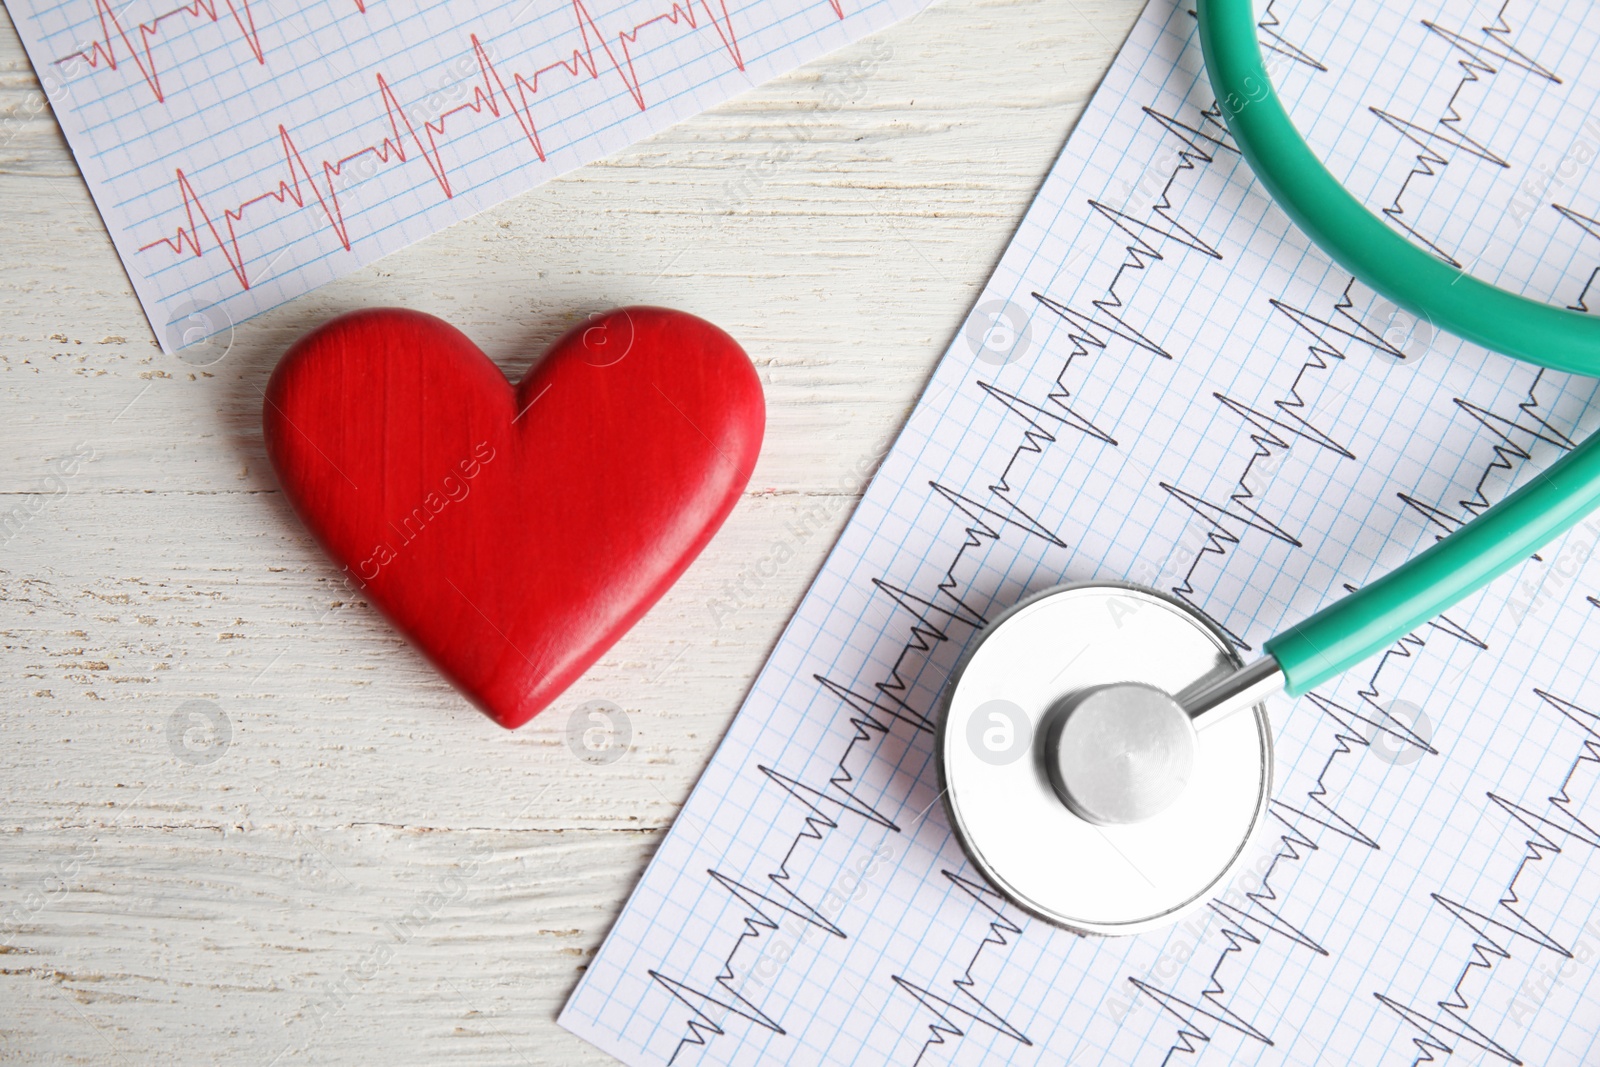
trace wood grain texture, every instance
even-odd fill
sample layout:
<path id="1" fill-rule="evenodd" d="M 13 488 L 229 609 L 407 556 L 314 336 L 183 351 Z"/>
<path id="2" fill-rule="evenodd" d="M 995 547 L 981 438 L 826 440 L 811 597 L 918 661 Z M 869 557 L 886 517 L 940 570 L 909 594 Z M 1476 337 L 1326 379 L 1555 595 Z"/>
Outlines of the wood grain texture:
<path id="1" fill-rule="evenodd" d="M 241 325 L 221 362 L 199 369 L 159 352 L 10 26 L 0 26 L 0 522 L 0 769 L 0 1060 L 22 1063 L 583 1063 L 607 1059 L 555 1027 L 554 1016 L 688 791 L 977 292 L 1141 6 L 1139 0 L 941 0 L 922 15 Z M 559 334 L 594 311 L 635 302 L 680 307 L 725 327 L 755 359 L 768 397 L 768 437 L 749 490 L 704 554 L 644 619 L 543 716 L 509 735 L 469 706 L 344 585 L 288 509 L 264 459 L 258 413 L 273 363 L 296 336 L 338 311 L 376 304 L 414 306 L 459 326 L 514 378 Z M 581 760 L 567 740 L 568 718 L 593 700 L 619 705 L 632 729 L 628 748 Z M 220 717 L 221 738 L 188 701 Z"/>

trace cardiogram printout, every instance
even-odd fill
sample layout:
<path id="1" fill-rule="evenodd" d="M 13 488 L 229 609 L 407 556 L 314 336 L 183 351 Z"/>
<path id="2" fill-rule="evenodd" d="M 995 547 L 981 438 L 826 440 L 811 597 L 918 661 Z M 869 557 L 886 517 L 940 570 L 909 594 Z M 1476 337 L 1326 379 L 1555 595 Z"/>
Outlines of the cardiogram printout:
<path id="1" fill-rule="evenodd" d="M 921 8 L 924 0 L 194 0 L 5 0 L 160 344 L 168 351 L 194 343 L 543 181 L 610 152 Z"/>
<path id="2" fill-rule="evenodd" d="M 1128 579 L 1162 589 L 1207 613 L 1251 657 L 1271 634 L 1393 567 L 1502 498 L 1600 424 L 1593 382 L 1538 370 L 1461 343 L 1393 309 L 1313 249 L 1255 182 L 1227 134 L 1204 76 L 1189 3 L 1152 0 L 870 488 L 560 1019 L 563 1025 L 631 1065 L 766 1064 L 1580 1064 L 1600 1059 L 1600 572 L 1597 516 L 1485 591 L 1308 697 L 1271 702 L 1279 761 L 1269 828 L 1216 902 L 1168 931 L 1125 939 L 1081 938 L 1031 918 L 999 897 L 964 860 L 939 801 L 932 732 L 939 691 L 980 625 L 1020 598 L 1064 580 Z M 1293 117 L 1337 176 L 1400 231 L 1481 277 L 1578 310 L 1599 299 L 1600 4 L 1290 0 L 1257 7 L 1260 39 Z"/>

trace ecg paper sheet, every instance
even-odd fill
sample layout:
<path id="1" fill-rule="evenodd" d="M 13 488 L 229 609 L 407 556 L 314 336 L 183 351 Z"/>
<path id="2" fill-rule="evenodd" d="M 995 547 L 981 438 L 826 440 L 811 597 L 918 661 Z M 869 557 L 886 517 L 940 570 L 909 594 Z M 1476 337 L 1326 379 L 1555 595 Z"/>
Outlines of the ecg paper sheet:
<path id="1" fill-rule="evenodd" d="M 7 5 L 163 350 L 194 343 L 526 189 L 603 155 L 917 10 L 924 0 L 322 0 L 7 0 Z"/>
<path id="2" fill-rule="evenodd" d="M 1311 696 L 1271 703 L 1279 761 L 1270 820 L 1237 880 L 1210 906 L 1168 931 L 1125 939 L 1081 938 L 1030 918 L 992 891 L 964 860 L 938 799 L 931 730 L 941 686 L 981 623 L 1022 597 L 1064 580 L 1123 577 L 1158 587 L 1202 609 L 1246 650 L 1480 513 L 1600 424 L 1593 383 L 1516 364 L 1408 321 L 1310 247 L 1255 183 L 1218 119 L 1186 4 L 1152 0 L 704 774 L 561 1016 L 562 1025 L 630 1064 L 1221 1064 L 1596 1063 L 1600 1009 L 1600 573 L 1597 516 L 1488 589 Z M 1576 309 L 1597 297 L 1600 6 L 1591 4 L 1304 2 L 1259 6 L 1260 37 L 1295 120 L 1333 171 L 1394 224 L 1479 275 Z"/>

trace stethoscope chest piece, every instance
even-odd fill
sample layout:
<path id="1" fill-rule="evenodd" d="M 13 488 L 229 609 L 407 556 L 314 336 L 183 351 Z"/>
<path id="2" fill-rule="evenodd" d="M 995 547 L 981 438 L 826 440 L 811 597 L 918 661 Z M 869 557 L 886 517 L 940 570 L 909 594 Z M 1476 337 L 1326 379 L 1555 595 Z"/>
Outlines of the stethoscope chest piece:
<path id="1" fill-rule="evenodd" d="M 937 742 L 937 761 L 952 829 L 972 862 L 1009 899 L 1041 918 L 1087 934 L 1132 934 L 1171 923 L 1221 891 L 1265 813 L 1271 790 L 1271 730 L 1264 703 L 1191 729 L 1184 718 L 1174 727 L 1172 693 L 1240 665 L 1227 640 L 1190 607 L 1151 591 L 1115 582 L 1061 586 L 1025 600 L 989 626 L 959 664 L 945 695 Z M 1078 752 L 1095 751 L 1095 765 L 1075 765 Z M 1139 742 L 1120 749 L 1116 742 L 1131 733 Z"/>

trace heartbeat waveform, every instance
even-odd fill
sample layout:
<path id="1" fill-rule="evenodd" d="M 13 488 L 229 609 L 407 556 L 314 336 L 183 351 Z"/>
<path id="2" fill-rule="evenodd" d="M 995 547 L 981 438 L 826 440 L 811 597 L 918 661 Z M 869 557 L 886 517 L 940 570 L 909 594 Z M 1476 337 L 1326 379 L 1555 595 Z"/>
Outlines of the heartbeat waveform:
<path id="1" fill-rule="evenodd" d="M 1511 41 L 1513 30 L 1505 16 L 1511 0 L 1504 0 L 1493 23 L 1480 27 L 1476 39 L 1423 19 L 1420 24 L 1462 58 L 1457 59 L 1462 75 L 1439 117 L 1428 125 L 1408 120 L 1374 106 L 1369 111 L 1417 148 L 1414 166 L 1402 182 L 1390 205 L 1382 210 L 1391 222 L 1453 267 L 1461 268 L 1463 264 L 1412 225 L 1403 202 L 1415 183 L 1435 177 L 1453 158 L 1443 152 L 1464 153 L 1507 170 L 1509 162 L 1461 129 L 1464 119 L 1459 106 L 1468 87 L 1483 82 L 1483 76 L 1494 76 L 1502 66 L 1513 66 L 1558 85 L 1562 83 L 1558 76 L 1517 48 Z"/>
<path id="2" fill-rule="evenodd" d="M 1221 254 L 1172 218 L 1169 194 L 1180 177 L 1212 162 L 1219 150 L 1233 152 L 1217 110 L 1203 112 L 1194 126 L 1146 107 L 1145 114 L 1185 144 L 1167 182 L 1143 219 L 1091 200 L 1090 211 L 1126 236 L 1125 255 L 1104 295 L 1080 310 L 1035 292 L 1036 306 L 1058 318 L 1070 347 L 1050 389 L 1035 401 L 990 382 L 976 381 L 979 394 L 1019 421 L 1020 438 L 996 481 L 979 494 L 930 481 L 930 500 L 939 499 L 965 525 L 960 545 L 930 593 L 921 595 L 877 577 L 872 588 L 909 617 L 908 636 L 900 651 L 869 691 L 817 674 L 819 694 L 837 702 L 853 731 L 821 791 L 784 778 L 785 791 L 810 809 L 771 879 L 784 877 L 802 849 L 812 852 L 839 824 L 835 818 L 820 819 L 810 799 L 857 780 L 881 741 L 898 725 L 916 737 L 931 737 L 935 725 L 930 708 L 919 707 L 912 697 L 917 673 L 947 641 L 961 643 L 987 624 L 983 614 L 963 598 L 970 581 L 962 576 L 976 567 L 987 546 L 1010 534 L 1064 549 L 1065 542 L 1012 499 L 1012 481 L 1023 465 L 1059 441 L 1063 431 L 1098 447 L 1118 447 L 1112 433 L 1069 404 L 1068 376 L 1079 361 L 1104 353 L 1112 343 L 1153 359 L 1172 360 L 1172 355 L 1126 319 L 1121 295 L 1146 271 L 1179 249 L 1218 259 Z M 896 976 L 895 985 L 935 1015 L 924 1050 L 983 1025 L 1031 1046 L 1025 1033 L 1008 1023 L 980 995 L 975 974 L 985 956 L 1014 944 L 1022 929 L 1006 917 L 998 897 L 976 883 L 949 872 L 952 884 L 974 898 L 986 916 L 985 931 L 968 965 L 947 996 Z M 737 993 L 749 981 L 754 964 L 741 960 L 770 927 L 771 914 L 740 896 L 747 909 L 739 932 L 706 993 L 648 972 L 692 1013 L 671 1058 L 724 1033 L 713 1009 L 769 1030 L 780 1021 L 759 1017 Z M 875 813 L 842 807 L 870 820 Z"/>
<path id="3" fill-rule="evenodd" d="M 162 23 L 181 15 L 194 19 L 204 17 L 214 24 L 219 20 L 216 0 L 199 0 L 173 9 L 149 21 L 136 23 L 137 43 L 107 0 L 93 0 L 101 29 L 101 36 L 82 49 L 57 59 L 54 65 L 60 66 L 82 58 L 92 68 L 118 69 L 117 46 L 119 42 L 158 101 L 164 103 L 166 99 L 153 51 L 153 39 L 162 33 Z M 257 65 L 265 65 L 264 53 L 248 0 L 223 0 Z M 359 9 L 365 11 L 364 0 L 355 0 Z"/>
<path id="4" fill-rule="evenodd" d="M 810 928 L 841 939 L 848 937 L 844 930 L 827 918 L 819 906 L 805 902 L 787 883 L 792 879 L 786 864 L 768 877 L 779 897 L 747 885 L 721 872 L 708 868 L 707 875 L 748 910 L 739 943 L 784 928 L 802 940 Z M 786 1033 L 779 1023 L 760 1011 L 743 996 L 742 989 L 751 978 L 748 974 L 737 989 L 731 985 L 736 976 L 729 965 L 712 980 L 725 999 L 715 991 L 699 991 L 654 969 L 647 971 L 650 978 L 691 1011 L 687 1035 L 680 1041 L 669 1062 L 673 1062 L 686 1046 L 704 1046 L 708 1037 L 724 1034 L 721 1024 L 732 1014 L 781 1036 Z M 843 787 L 847 783 L 833 778 L 826 787 L 841 795 L 831 796 L 827 790 L 815 790 L 764 765 L 759 770 L 813 812 L 806 819 L 808 836 L 819 837 L 821 829 L 835 829 L 839 824 L 826 814 L 822 804 L 834 805 L 839 815 L 848 810 L 894 833 L 900 828 Z M 714 1017 L 710 1010 L 714 1008 L 721 1010 Z"/>
<path id="5" fill-rule="evenodd" d="M 1218 392 L 1212 395 L 1226 413 L 1247 428 L 1253 449 L 1232 489 L 1222 502 L 1213 502 L 1166 481 L 1158 483 L 1169 496 L 1200 519 L 1206 531 L 1190 565 L 1169 591 L 1216 624 L 1239 649 L 1251 650 L 1249 642 L 1200 604 L 1195 579 L 1204 564 L 1222 561 L 1251 529 L 1293 547 L 1303 547 L 1297 536 L 1261 513 L 1257 489 L 1268 481 L 1259 470 L 1276 467 L 1300 440 L 1339 458 L 1353 460 L 1356 455 L 1330 435 L 1314 426 L 1305 415 L 1307 404 L 1301 390 L 1347 358 L 1346 350 L 1353 344 L 1363 344 L 1374 352 L 1399 357 L 1403 354 L 1378 333 L 1350 314 L 1352 280 L 1326 317 L 1273 299 L 1270 306 L 1309 339 L 1306 358 L 1283 396 L 1267 404 L 1249 405 Z"/>
<path id="6" fill-rule="evenodd" d="M 704 1045 L 707 1037 L 725 1034 L 718 1019 L 725 1022 L 731 1014 L 778 1035 L 787 1033 L 778 1023 L 760 1011 L 739 993 L 727 986 L 726 981 L 732 975 L 719 975 L 715 981 L 730 1000 L 718 999 L 716 994 L 696 990 L 651 968 L 647 973 L 652 980 L 663 987 L 677 1000 L 689 1008 L 692 1017 L 687 1024 L 691 1036 L 685 1038 L 669 1062 L 674 1062 L 685 1044 Z"/>
<path id="7" fill-rule="evenodd" d="M 946 869 L 940 873 L 957 889 L 969 897 L 990 916 L 987 925 L 989 932 L 981 943 L 961 976 L 950 981 L 954 996 L 946 997 L 918 985 L 899 975 L 892 978 L 897 988 L 904 991 L 934 1015 L 936 1021 L 927 1025 L 930 1035 L 913 1063 L 916 1067 L 933 1047 L 946 1044 L 946 1037 L 960 1038 L 974 1026 L 984 1026 L 1029 1047 L 1034 1044 L 1024 1033 L 1008 1022 L 972 992 L 978 982 L 972 974 L 989 946 L 1007 947 L 1011 943 L 1007 937 L 1020 937 L 1021 929 L 1004 916 L 1003 898 L 993 890 Z"/>
<path id="8" fill-rule="evenodd" d="M 1573 951 L 1527 917 L 1535 892 L 1549 877 L 1548 865 L 1564 854 L 1563 848 L 1581 844 L 1600 851 L 1600 832 L 1573 811 L 1571 790 L 1579 773 L 1600 777 L 1600 715 L 1541 689 L 1532 690 L 1539 699 L 1585 733 L 1580 749 L 1555 793 L 1546 798 L 1546 809 L 1539 811 L 1490 790 L 1486 798 L 1526 834 L 1523 855 L 1494 905 L 1486 913 L 1436 891 L 1430 898 L 1472 933 L 1470 955 L 1447 996 L 1435 1002 L 1436 1009 L 1421 1010 L 1389 995 L 1374 992 L 1374 997 L 1417 1033 L 1410 1040 L 1418 1051 L 1414 1064 L 1433 1062 L 1435 1051 L 1449 1056 L 1463 1043 L 1514 1065 L 1523 1062 L 1513 1051 L 1466 1020 L 1500 962 L 1512 958 L 1513 950 L 1549 951 L 1564 959 L 1573 959 Z M 1524 875 L 1534 884 L 1518 891 Z"/>
<path id="9" fill-rule="evenodd" d="M 745 884 L 722 872 L 708 869 L 709 878 L 745 908 L 744 927 L 711 984 L 716 989 L 703 992 L 656 969 L 647 970 L 648 976 L 691 1011 L 685 1030 L 668 1060 L 672 1064 L 687 1048 L 703 1048 L 711 1037 L 725 1034 L 722 1024 L 732 1015 L 779 1035 L 787 1034 L 780 1023 L 757 1009 L 741 992 L 752 981 L 763 984 L 756 971 L 761 956 L 741 975 L 733 967 L 747 941 L 758 947 L 765 934 L 787 929 L 801 943 L 808 928 L 845 940 L 849 934 L 826 917 L 820 907 L 804 901 L 789 884 L 794 878 L 788 867 L 804 840 L 821 841 L 825 832 L 839 828 L 837 817 L 849 812 L 894 834 L 902 829 L 847 788 L 853 780 L 840 762 L 840 769 L 819 790 L 764 765 L 757 769 L 809 812 L 778 870 L 765 876 L 779 897 Z M 887 733 L 889 726 L 865 712 L 853 719 L 857 741 L 870 740 L 873 731 Z"/>
<path id="10" fill-rule="evenodd" d="M 1225 944 L 1205 975 L 1203 988 L 1188 998 L 1131 975 L 1126 980 L 1177 1022 L 1179 1027 L 1161 1063 L 1166 1067 L 1181 1055 L 1194 1055 L 1217 1037 L 1221 1028 L 1265 1046 L 1273 1045 L 1271 1034 L 1225 1002 L 1244 977 L 1234 978 L 1234 969 L 1249 970 L 1251 954 L 1273 936 L 1325 958 L 1331 955 L 1318 939 L 1284 914 L 1289 898 L 1274 888 L 1276 878 L 1280 885 L 1292 865 L 1308 863 L 1312 855 L 1337 846 L 1341 851 L 1353 847 L 1381 850 L 1378 840 L 1335 806 L 1355 770 L 1348 757 L 1360 755 L 1383 735 L 1396 745 L 1412 747 L 1429 756 L 1438 754 L 1430 741 L 1388 712 L 1380 680 L 1391 667 L 1402 677 L 1410 671 L 1410 662 L 1430 641 L 1414 632 L 1404 636 L 1385 652 L 1357 694 L 1359 702 L 1353 709 L 1315 691 L 1305 698 L 1333 724 L 1332 746 L 1313 784 L 1296 804 L 1274 797 L 1268 812 L 1282 827 L 1278 848 L 1260 879 L 1260 888 L 1242 893 L 1246 904 L 1240 908 L 1231 894 L 1208 905 L 1224 922 L 1219 932 Z M 1445 616 L 1428 624 L 1432 631 L 1481 650 L 1488 644 Z"/>
<path id="11" fill-rule="evenodd" d="M 742 72 L 746 66 L 727 8 L 727 0 L 672 0 L 668 10 L 611 36 L 598 27 L 582 0 L 570 0 L 583 45 L 529 75 L 514 72 L 504 77 L 475 33 L 469 37 L 479 76 L 468 100 L 418 124 L 412 121 L 382 73 L 375 74 L 377 94 L 383 105 L 387 133 L 375 142 L 308 165 L 288 128 L 280 123 L 277 130 L 286 176 L 279 176 L 274 186 L 221 211 L 221 227 L 182 168 L 176 169 L 176 187 L 186 218 L 172 236 L 159 238 L 137 248 L 140 253 L 163 246 L 176 255 L 204 256 L 206 237 L 221 252 L 241 287 L 248 290 L 252 283 L 239 242 L 238 225 L 251 208 L 269 202 L 303 208 L 314 201 L 340 245 L 349 252 L 352 242 L 339 200 L 337 180 L 349 165 L 369 157 L 378 163 L 405 162 L 421 157 L 447 201 L 456 195 L 440 148 L 449 120 L 459 115 L 488 113 L 496 120 L 508 109 L 541 164 L 548 156 L 531 106 L 543 76 L 558 72 L 595 81 L 614 71 L 640 112 L 649 109 L 634 65 L 632 47 L 642 32 L 658 24 L 677 26 L 682 22 L 695 31 L 708 22 L 734 66 Z M 831 9 L 842 19 L 841 0 L 827 0 Z"/>
<path id="12" fill-rule="evenodd" d="M 1525 399 L 1518 403 L 1515 413 L 1509 417 L 1488 410 L 1459 397 L 1454 399 L 1454 404 L 1486 429 L 1501 442 L 1493 447 L 1493 456 L 1474 485 L 1471 495 L 1456 502 L 1464 514 L 1457 514 L 1407 493 L 1396 494 L 1406 507 L 1417 513 L 1428 524 L 1437 528 L 1436 540 L 1444 538 L 1492 506 L 1488 493 L 1492 484 L 1509 482 L 1519 463 L 1529 460 L 1534 442 L 1543 442 L 1567 451 L 1575 447 L 1575 443 L 1540 414 L 1542 405 L 1536 393 L 1546 371 L 1539 369 L 1529 387 Z"/>
<path id="13" fill-rule="evenodd" d="M 1299 46 L 1289 41 L 1280 31 L 1283 23 L 1274 10 L 1277 0 L 1268 0 L 1257 23 L 1259 45 L 1262 49 L 1276 53 L 1318 72 L 1328 72 L 1326 66 Z M 1197 21 L 1197 12 L 1191 7 L 1188 11 L 1189 16 Z"/>
<path id="14" fill-rule="evenodd" d="M 1310 55 L 1298 46 L 1290 42 L 1279 31 L 1283 24 L 1274 11 L 1276 0 L 1268 0 L 1264 8 L 1261 19 L 1257 23 L 1258 29 L 1263 37 L 1262 46 L 1321 73 L 1325 73 L 1329 70 L 1324 64 Z"/>

